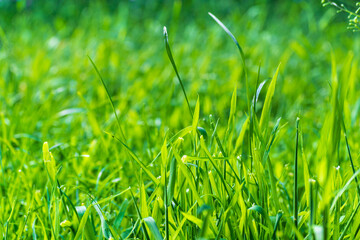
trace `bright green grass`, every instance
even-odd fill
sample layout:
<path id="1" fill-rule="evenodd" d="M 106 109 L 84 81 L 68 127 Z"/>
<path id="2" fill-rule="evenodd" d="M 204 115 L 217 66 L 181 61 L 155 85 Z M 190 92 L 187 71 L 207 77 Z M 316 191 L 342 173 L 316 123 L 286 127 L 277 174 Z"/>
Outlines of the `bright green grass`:
<path id="1" fill-rule="evenodd" d="M 130 2 L 111 9 L 94 0 L 86 9 L 66 3 L 57 16 L 48 16 L 47 5 L 37 10 L 1 15 L 0 34 L 0 236 L 5 239 L 210 239 L 351 239 L 360 236 L 359 195 L 358 179 L 360 139 L 358 112 L 360 107 L 359 62 L 360 39 L 358 33 L 346 32 L 346 22 L 335 17 L 335 9 L 321 7 L 321 3 L 293 2 L 278 5 L 263 1 L 240 4 L 229 1 L 220 6 L 214 3 L 183 3 L 177 1 L 163 5 Z M 167 25 L 168 41 L 164 43 L 163 25 Z M 233 33 L 225 32 L 219 20 Z M 208 11 L 217 16 L 218 22 L 208 15 Z"/>

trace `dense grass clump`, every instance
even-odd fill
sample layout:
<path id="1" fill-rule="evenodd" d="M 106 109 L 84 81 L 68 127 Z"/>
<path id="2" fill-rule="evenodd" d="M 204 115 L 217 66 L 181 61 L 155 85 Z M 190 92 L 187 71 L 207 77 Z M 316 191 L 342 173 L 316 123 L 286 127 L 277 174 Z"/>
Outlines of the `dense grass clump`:
<path id="1" fill-rule="evenodd" d="M 40 1 L 0 1 L 0 236 L 5 239 L 357 239 L 360 235 L 359 141 L 360 137 L 358 114 L 360 108 L 359 67 L 359 35 L 346 31 L 346 23 L 334 8 L 321 8 L 321 2 L 289 1 L 285 4 L 275 1 L 226 1 L 220 5 L 217 1 L 197 2 L 178 1 L 157 3 L 102 1 L 57 2 Z"/>

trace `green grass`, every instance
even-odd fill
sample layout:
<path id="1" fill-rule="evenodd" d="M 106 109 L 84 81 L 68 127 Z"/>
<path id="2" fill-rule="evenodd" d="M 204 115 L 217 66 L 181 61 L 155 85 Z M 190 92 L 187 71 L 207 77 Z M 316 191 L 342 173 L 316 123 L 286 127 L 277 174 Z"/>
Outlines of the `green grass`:
<path id="1" fill-rule="evenodd" d="M 347 21 L 332 8 L 323 8 L 320 2 L 292 1 L 282 4 L 271 1 L 245 1 L 241 4 L 234 1 L 197 3 L 176 0 L 172 2 L 143 4 L 138 2 L 116 3 L 98 1 L 80 2 L 76 6 L 66 0 L 61 7 L 54 2 L 39 2 L 27 8 L 22 1 L 15 3 L 0 0 L 0 237 L 6 239 L 355 239 L 360 237 L 359 142 L 360 136 L 358 115 L 360 108 L 359 35 L 346 30 Z"/>

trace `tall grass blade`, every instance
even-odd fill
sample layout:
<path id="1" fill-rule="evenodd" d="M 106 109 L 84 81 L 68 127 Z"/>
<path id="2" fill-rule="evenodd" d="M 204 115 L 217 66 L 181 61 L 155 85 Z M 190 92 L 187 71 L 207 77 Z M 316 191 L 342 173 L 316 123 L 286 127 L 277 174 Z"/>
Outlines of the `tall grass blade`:
<path id="1" fill-rule="evenodd" d="M 345 141 L 347 149 L 347 151 L 351 165 L 353 173 L 354 175 L 356 171 L 354 165 L 351 153 L 350 148 L 348 141 L 346 128 L 345 126 L 344 119 L 342 119 L 342 122 L 344 134 Z M 355 178 L 358 194 L 359 198 L 360 196 L 360 188 L 359 183 L 357 177 Z"/>
<path id="2" fill-rule="evenodd" d="M 150 240 L 150 238 L 145 225 L 143 221 L 143 219 L 141 215 L 141 212 L 137 205 L 136 200 L 130 188 L 130 193 L 133 200 L 134 204 L 137 214 L 142 226 L 142 230 L 145 238 L 146 240 Z"/>
<path id="3" fill-rule="evenodd" d="M 294 224 L 297 229 L 298 225 L 298 152 L 299 126 L 299 118 L 297 118 L 296 121 L 296 134 L 295 151 L 294 170 L 294 193 L 293 208 Z M 296 234 L 294 237 L 295 240 L 297 239 Z"/>
<path id="4" fill-rule="evenodd" d="M 167 168 L 168 156 L 168 152 L 166 140 L 166 136 L 161 150 L 162 160 L 162 176 L 164 187 L 163 185 L 164 191 L 164 197 L 165 217 L 165 238 L 168 239 L 169 239 L 169 226 L 168 209 L 170 202 L 168 195 L 167 178 Z M 169 188 L 171 188 L 171 187 L 169 183 Z M 172 188 L 172 195 L 173 194 L 173 190 Z M 171 197 L 172 199 L 173 195 Z"/>
<path id="5" fill-rule="evenodd" d="M 314 237 L 314 230 L 313 228 L 315 220 L 315 211 L 316 213 L 315 206 L 315 202 L 314 197 L 316 198 L 316 195 L 314 196 L 314 184 L 316 183 L 315 180 L 311 179 L 309 179 L 309 183 L 308 181 L 310 191 L 309 196 L 310 211 L 309 228 L 309 233 L 310 239 L 313 239 Z"/>
<path id="6" fill-rule="evenodd" d="M 126 141 L 126 138 L 123 130 L 120 124 L 120 121 L 115 108 L 113 101 L 106 85 L 105 82 L 102 77 L 97 67 L 93 61 L 90 57 L 89 55 L 88 57 L 97 74 L 105 90 L 111 105 L 113 110 L 113 112 L 117 121 L 117 124 L 120 131 L 121 136 L 123 141 Z"/>
<path id="7" fill-rule="evenodd" d="M 237 47 L 239 51 L 241 57 L 244 75 L 245 75 L 246 86 L 247 98 L 248 110 L 250 113 L 250 92 L 247 74 L 246 61 L 245 55 L 242 48 L 241 47 L 237 40 L 231 32 L 216 16 L 209 12 L 208 13 L 218 24 L 226 33 L 230 36 Z"/>
<path id="8" fill-rule="evenodd" d="M 172 65 L 178 79 L 182 89 L 185 99 L 186 100 L 189 111 L 191 118 L 193 117 L 193 113 L 191 108 L 190 105 L 185 89 L 183 83 L 179 74 L 174 60 L 172 54 L 168 39 L 168 36 L 167 29 L 164 25 L 163 31 L 165 46 L 167 53 L 169 59 Z"/>

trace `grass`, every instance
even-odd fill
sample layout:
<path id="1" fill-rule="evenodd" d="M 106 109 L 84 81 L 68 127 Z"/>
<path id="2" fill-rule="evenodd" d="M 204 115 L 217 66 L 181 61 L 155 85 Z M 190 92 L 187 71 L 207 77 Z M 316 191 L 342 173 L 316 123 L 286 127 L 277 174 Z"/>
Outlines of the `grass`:
<path id="1" fill-rule="evenodd" d="M 5 239 L 359 239 L 359 130 L 359 35 L 346 30 L 346 21 L 331 8 L 322 8 L 321 3 L 291 2 L 279 4 L 262 1 L 238 3 L 227 0 L 220 6 L 214 2 L 192 3 L 177 1 L 162 4 L 132 2 L 116 4 L 98 1 L 82 2 L 77 5 L 64 1 L 63 7 L 51 2 L 37 3 L 32 7 L 0 1 L 0 224 L 0 236 Z M 37 25 L 30 29 L 29 23 Z"/>

